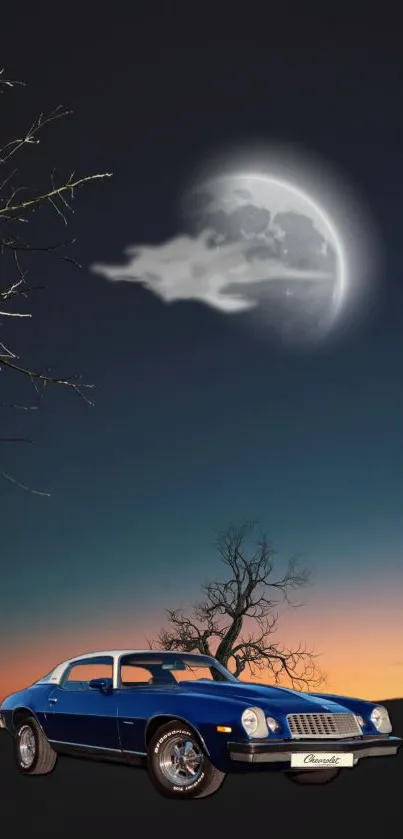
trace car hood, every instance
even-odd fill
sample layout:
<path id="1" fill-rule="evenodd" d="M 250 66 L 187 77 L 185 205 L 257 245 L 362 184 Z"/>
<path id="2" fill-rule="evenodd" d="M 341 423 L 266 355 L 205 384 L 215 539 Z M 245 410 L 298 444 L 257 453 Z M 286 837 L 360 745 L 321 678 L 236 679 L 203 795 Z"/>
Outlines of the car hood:
<path id="1" fill-rule="evenodd" d="M 192 695 L 196 694 L 205 697 L 215 697 L 248 703 L 252 706 L 256 705 L 261 706 L 265 709 L 277 709 L 281 712 L 292 713 L 339 712 L 347 710 L 345 706 L 327 697 L 316 697 L 312 694 L 300 692 L 295 690 L 246 682 L 216 682 L 215 681 L 182 682 L 180 687 L 182 691 Z"/>

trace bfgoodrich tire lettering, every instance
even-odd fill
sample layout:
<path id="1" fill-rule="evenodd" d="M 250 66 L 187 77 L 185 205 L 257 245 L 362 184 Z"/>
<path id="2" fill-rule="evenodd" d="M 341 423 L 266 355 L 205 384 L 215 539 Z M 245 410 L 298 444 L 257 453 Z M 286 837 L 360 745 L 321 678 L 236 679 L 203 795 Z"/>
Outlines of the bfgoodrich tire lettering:
<path id="1" fill-rule="evenodd" d="M 294 783 L 302 785 L 323 785 L 332 782 L 339 774 L 341 770 L 332 768 L 333 769 L 306 770 L 287 773 L 287 777 Z"/>
<path id="2" fill-rule="evenodd" d="M 160 727 L 151 739 L 148 750 L 148 769 L 151 780 L 158 791 L 163 795 L 170 798 L 200 798 L 210 796 L 220 788 L 225 778 L 225 774 L 219 770 L 211 763 L 195 733 L 185 725 L 177 721 L 171 721 Z"/>
<path id="3" fill-rule="evenodd" d="M 15 757 L 18 769 L 22 773 L 28 775 L 41 775 L 50 773 L 54 768 L 57 758 L 57 754 L 52 748 L 35 718 L 28 716 L 18 723 L 15 738 Z"/>

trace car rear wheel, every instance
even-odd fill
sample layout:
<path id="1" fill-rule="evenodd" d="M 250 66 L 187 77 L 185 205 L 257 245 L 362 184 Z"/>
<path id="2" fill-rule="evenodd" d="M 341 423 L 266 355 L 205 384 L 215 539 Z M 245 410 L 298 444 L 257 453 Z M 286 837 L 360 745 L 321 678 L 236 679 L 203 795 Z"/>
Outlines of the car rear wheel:
<path id="1" fill-rule="evenodd" d="M 34 717 L 28 716 L 18 723 L 15 738 L 15 757 L 19 771 L 25 774 L 36 775 L 49 774 L 53 769 L 57 759 L 57 755 L 50 745 L 38 723 Z"/>
<path id="2" fill-rule="evenodd" d="M 225 774 L 213 766 L 194 732 L 181 722 L 172 721 L 160 727 L 153 736 L 150 742 L 148 750 L 148 770 L 153 784 L 162 795 L 171 798 L 200 798 L 210 796 L 220 788 L 225 778 Z"/>
<path id="3" fill-rule="evenodd" d="M 340 769 L 328 769 L 312 770 L 308 769 L 300 772 L 291 772 L 287 773 L 287 777 L 294 783 L 302 785 L 323 785 L 331 782 L 339 775 Z"/>

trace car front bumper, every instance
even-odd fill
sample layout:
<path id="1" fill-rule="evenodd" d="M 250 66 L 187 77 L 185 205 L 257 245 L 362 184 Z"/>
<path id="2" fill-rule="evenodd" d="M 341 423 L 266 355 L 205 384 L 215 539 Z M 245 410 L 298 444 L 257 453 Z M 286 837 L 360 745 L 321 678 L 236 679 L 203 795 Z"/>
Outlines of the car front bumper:
<path id="1" fill-rule="evenodd" d="M 291 763 L 291 754 L 301 753 L 318 753 L 322 752 L 331 753 L 354 753 L 354 764 L 363 758 L 374 757 L 380 757 L 396 755 L 403 742 L 401 738 L 393 736 L 369 735 L 361 738 L 346 739 L 340 740 L 335 739 L 317 740 L 262 740 L 238 742 L 229 742 L 228 747 L 230 758 L 235 761 L 240 761 L 250 763 Z"/>

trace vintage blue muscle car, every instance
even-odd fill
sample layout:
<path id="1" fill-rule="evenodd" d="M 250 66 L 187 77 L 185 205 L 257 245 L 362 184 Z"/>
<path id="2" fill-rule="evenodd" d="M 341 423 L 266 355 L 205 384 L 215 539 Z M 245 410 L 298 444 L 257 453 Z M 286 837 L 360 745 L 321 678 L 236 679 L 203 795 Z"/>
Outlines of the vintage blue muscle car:
<path id="1" fill-rule="evenodd" d="M 220 789 L 227 773 L 237 771 L 282 770 L 289 779 L 299 784 L 323 784 L 333 780 L 342 769 L 355 766 L 361 758 L 396 755 L 403 741 L 391 735 L 392 728 L 386 708 L 372 702 L 332 695 L 314 694 L 238 680 L 215 659 L 205 655 L 170 652 L 120 650 L 88 653 L 64 662 L 26 689 L 8 696 L 0 706 L 0 723 L 14 738 L 16 763 L 21 773 L 29 775 L 47 774 L 53 770 L 59 753 L 136 763 L 145 762 L 157 791 L 168 797 L 203 798 Z"/>

